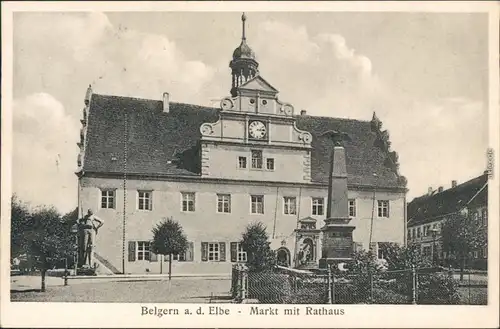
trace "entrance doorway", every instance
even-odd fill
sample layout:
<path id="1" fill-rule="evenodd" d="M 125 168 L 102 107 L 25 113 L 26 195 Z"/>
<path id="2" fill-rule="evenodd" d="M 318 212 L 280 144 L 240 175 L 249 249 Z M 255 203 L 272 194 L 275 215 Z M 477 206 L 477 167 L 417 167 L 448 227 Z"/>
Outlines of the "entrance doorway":
<path id="1" fill-rule="evenodd" d="M 290 267 L 290 252 L 287 248 L 283 247 L 282 247 L 277 250 L 277 262 L 279 266 Z"/>

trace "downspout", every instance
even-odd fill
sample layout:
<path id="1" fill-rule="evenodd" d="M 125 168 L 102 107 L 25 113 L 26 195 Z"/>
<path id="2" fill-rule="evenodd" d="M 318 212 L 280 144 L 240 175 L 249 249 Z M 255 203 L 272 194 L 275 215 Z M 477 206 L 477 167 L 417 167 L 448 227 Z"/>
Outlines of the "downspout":
<path id="1" fill-rule="evenodd" d="M 278 199 L 278 193 L 279 187 L 277 187 L 276 190 L 276 197 L 275 208 L 274 219 L 273 226 L 272 239 L 275 239 L 275 235 L 276 225 L 277 217 Z"/>

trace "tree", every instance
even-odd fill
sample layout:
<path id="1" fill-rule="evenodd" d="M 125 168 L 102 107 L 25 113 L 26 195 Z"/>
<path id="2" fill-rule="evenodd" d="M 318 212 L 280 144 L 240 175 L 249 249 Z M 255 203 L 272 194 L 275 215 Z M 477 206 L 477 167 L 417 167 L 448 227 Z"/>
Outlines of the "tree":
<path id="1" fill-rule="evenodd" d="M 17 257 L 21 254 L 25 252 L 24 243 L 24 233 L 28 227 L 28 221 L 30 214 L 27 205 L 20 200 L 16 195 L 13 195 L 11 199 L 11 259 Z"/>
<path id="2" fill-rule="evenodd" d="M 450 216 L 444 223 L 441 230 L 443 250 L 460 263 L 460 280 L 463 280 L 463 274 L 467 257 L 473 252 L 486 246 L 487 240 L 487 231 L 483 225 L 473 220 L 464 213 L 459 212 Z"/>
<path id="3" fill-rule="evenodd" d="M 256 222 L 248 225 L 242 236 L 241 245 L 243 249 L 247 254 L 247 266 L 250 271 L 262 271 L 271 269 L 276 263 L 275 253 L 271 250 L 270 246 L 269 237 L 266 231 L 266 228 L 262 222 Z"/>
<path id="4" fill-rule="evenodd" d="M 397 270 L 410 269 L 414 266 L 418 268 L 427 267 L 432 265 L 428 258 L 422 256 L 420 249 L 417 245 L 401 246 L 395 243 L 390 243 L 385 246 L 384 254 L 384 258 L 387 263 L 387 270 L 390 271 Z"/>
<path id="5" fill-rule="evenodd" d="M 169 256 L 169 280 L 171 280 L 172 267 L 172 254 L 180 254 L 185 252 L 187 247 L 187 239 L 180 224 L 171 218 L 168 218 L 160 223 L 152 230 L 153 234 L 152 251 L 157 254 Z"/>
<path id="6" fill-rule="evenodd" d="M 45 291 L 46 287 L 45 280 L 47 270 L 62 259 L 71 256 L 74 251 L 74 245 L 72 237 L 67 227 L 63 222 L 60 215 L 55 208 L 51 207 L 43 206 L 32 211 L 26 221 L 26 225 L 22 233 L 23 249 L 36 259 L 39 268 L 41 273 L 41 292 Z"/>

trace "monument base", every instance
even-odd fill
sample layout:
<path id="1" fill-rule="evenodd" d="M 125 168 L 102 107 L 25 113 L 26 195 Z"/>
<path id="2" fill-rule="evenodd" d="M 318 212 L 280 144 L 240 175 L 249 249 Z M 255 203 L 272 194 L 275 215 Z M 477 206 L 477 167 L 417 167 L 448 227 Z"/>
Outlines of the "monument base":
<path id="1" fill-rule="evenodd" d="M 323 258 L 319 260 L 319 269 L 324 270 L 325 270 L 329 267 L 334 267 L 340 270 L 342 270 L 338 268 L 339 264 L 344 263 L 345 265 L 345 269 L 347 270 L 348 265 L 354 260 L 351 258 Z"/>

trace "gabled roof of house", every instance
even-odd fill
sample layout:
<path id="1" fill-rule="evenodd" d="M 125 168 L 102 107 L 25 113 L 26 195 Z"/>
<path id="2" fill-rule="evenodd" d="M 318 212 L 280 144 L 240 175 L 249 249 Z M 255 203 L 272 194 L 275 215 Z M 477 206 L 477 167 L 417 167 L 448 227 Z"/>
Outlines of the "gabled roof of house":
<path id="1" fill-rule="evenodd" d="M 202 123 L 218 121 L 219 109 L 181 103 L 170 103 L 169 113 L 162 112 L 163 105 L 162 101 L 93 94 L 90 102 L 83 172 L 100 173 L 123 173 L 126 145 L 127 162 L 127 173 L 132 174 L 188 176 L 200 176 L 200 162 L 199 143 L 201 136 L 199 129 Z M 331 130 L 340 131 L 348 134 L 351 140 L 345 143 L 347 159 L 348 183 L 354 185 L 374 186 L 388 188 L 405 188 L 405 184 L 394 169 L 386 166 L 387 152 L 376 145 L 377 134 L 373 132 L 369 121 L 300 115 L 296 117 L 297 128 L 311 132 L 313 138 L 311 156 L 311 174 L 313 182 L 327 184 L 332 141 L 320 135 L 326 131 Z"/>
<path id="2" fill-rule="evenodd" d="M 487 187 L 488 179 L 488 174 L 483 174 L 457 186 L 440 192 L 434 192 L 430 195 L 427 194 L 413 199 L 408 205 L 407 210 L 408 226 L 413 226 L 427 223 L 449 214 L 455 213 L 466 207 L 474 207 L 480 205 L 486 205 L 488 200 L 488 191 Z"/>

